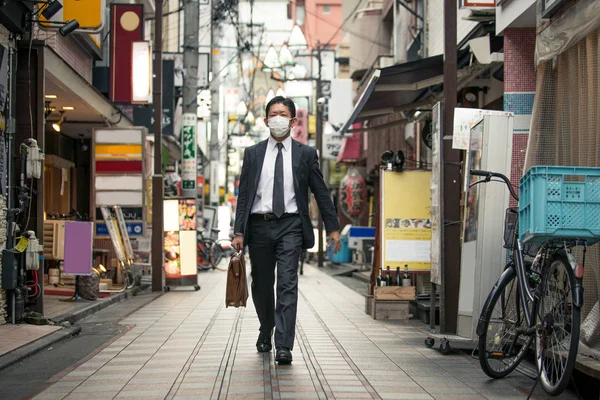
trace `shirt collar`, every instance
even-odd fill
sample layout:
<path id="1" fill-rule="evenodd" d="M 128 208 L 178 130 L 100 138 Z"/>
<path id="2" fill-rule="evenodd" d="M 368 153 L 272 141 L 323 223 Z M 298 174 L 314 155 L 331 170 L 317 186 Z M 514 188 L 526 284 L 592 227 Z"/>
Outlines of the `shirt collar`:
<path id="1" fill-rule="evenodd" d="M 283 145 L 283 149 L 281 150 L 287 151 L 291 148 L 292 140 L 292 138 L 290 134 L 288 137 L 281 142 Z M 269 145 L 269 148 L 274 149 L 276 149 L 276 144 L 278 143 L 270 134 L 269 137 L 268 141 Z"/>

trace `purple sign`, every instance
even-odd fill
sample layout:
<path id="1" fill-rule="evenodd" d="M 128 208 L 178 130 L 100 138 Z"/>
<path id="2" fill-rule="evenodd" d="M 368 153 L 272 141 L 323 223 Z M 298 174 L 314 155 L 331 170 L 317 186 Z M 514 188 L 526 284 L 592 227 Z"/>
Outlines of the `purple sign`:
<path id="1" fill-rule="evenodd" d="M 71 221 L 65 223 L 65 237 L 64 241 L 65 245 L 64 256 L 64 272 L 68 274 L 79 275 L 90 275 L 92 267 L 93 230 L 93 222 L 87 222 Z"/>

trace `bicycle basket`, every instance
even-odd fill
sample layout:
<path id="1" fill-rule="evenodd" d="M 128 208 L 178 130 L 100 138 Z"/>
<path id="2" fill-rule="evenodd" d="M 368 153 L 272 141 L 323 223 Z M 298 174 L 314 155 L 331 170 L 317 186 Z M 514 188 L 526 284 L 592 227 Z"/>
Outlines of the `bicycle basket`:
<path id="1" fill-rule="evenodd" d="M 513 250 L 515 241 L 516 234 L 518 234 L 518 214 L 517 210 L 512 208 L 508 208 L 505 215 L 504 230 L 504 248 L 511 250 Z M 517 230 L 517 232 L 514 231 Z"/>
<path id="2" fill-rule="evenodd" d="M 515 246 L 515 241 L 518 235 L 519 219 L 519 215 L 517 210 L 513 208 L 508 208 L 505 215 L 504 232 L 504 248 L 509 250 L 513 250 Z M 540 244 L 523 244 L 523 254 L 526 256 L 535 257 L 540 247 Z"/>

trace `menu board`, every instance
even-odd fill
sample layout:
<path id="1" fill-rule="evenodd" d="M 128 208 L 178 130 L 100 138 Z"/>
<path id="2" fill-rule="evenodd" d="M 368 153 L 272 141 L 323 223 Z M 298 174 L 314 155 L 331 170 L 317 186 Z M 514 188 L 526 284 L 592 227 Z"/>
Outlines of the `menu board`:
<path id="1" fill-rule="evenodd" d="M 179 235 L 179 231 L 172 231 L 170 232 L 165 232 L 164 249 L 164 269 L 166 278 L 179 278 L 182 276 L 181 271 L 180 246 Z"/>
<path id="2" fill-rule="evenodd" d="M 179 208 L 179 230 L 181 231 L 196 230 L 197 220 L 196 199 L 180 199 L 178 204 Z"/>

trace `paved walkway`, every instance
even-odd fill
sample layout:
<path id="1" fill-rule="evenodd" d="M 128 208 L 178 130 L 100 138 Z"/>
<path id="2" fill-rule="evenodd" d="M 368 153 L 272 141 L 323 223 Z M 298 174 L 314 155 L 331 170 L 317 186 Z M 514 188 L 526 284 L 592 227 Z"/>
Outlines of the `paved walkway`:
<path id="1" fill-rule="evenodd" d="M 534 381 L 517 373 L 501 381 L 490 381 L 480 370 L 475 360 L 465 354 L 443 356 L 437 350 L 427 349 L 423 344 L 424 334 L 413 324 L 390 321 L 375 321 L 364 313 L 364 298 L 329 276 L 309 265 L 300 279 L 300 288 L 297 338 L 293 365 L 277 366 L 272 353 L 259 355 L 254 348 L 259 325 L 251 301 L 247 309 L 225 309 L 224 304 L 225 273 L 213 272 L 200 275 L 201 291 L 174 291 L 167 293 L 124 320 L 131 330 L 88 359 L 54 379 L 35 399 L 307 399 L 520 399 L 525 399 Z M 547 398 L 539 387 L 533 398 Z M 560 398 L 576 398 L 569 394 Z"/>

